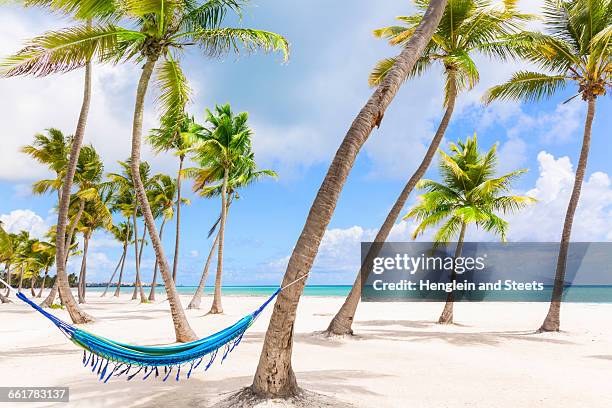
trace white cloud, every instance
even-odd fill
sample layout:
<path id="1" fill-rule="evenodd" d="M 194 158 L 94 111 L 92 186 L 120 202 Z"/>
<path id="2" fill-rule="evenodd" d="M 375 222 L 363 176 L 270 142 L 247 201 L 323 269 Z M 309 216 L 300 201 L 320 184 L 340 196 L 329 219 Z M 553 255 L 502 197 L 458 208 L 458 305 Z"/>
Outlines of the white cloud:
<path id="1" fill-rule="evenodd" d="M 28 209 L 18 209 L 12 211 L 8 214 L 4 214 L 0 215 L 0 220 L 2 223 L 5 230 L 11 233 L 17 233 L 24 230 L 29 232 L 31 237 L 40 239 L 43 238 L 49 229 L 49 225 L 47 221 L 34 212 Z"/>
<path id="2" fill-rule="evenodd" d="M 516 214 L 504 217 L 510 223 L 509 241 L 559 242 L 566 210 L 574 179 L 574 169 L 568 157 L 556 158 L 543 150 L 537 157 L 539 164 L 539 176 L 533 188 L 526 192 L 516 192 L 520 194 L 526 194 L 537 199 L 537 203 Z M 583 185 L 582 192 L 573 227 L 572 241 L 612 241 L 612 184 L 609 174 L 598 171 L 591 174 Z M 360 257 L 360 243 L 374 240 L 377 230 L 356 225 L 346 228 L 336 228 L 328 229 L 323 237 L 315 263 L 313 268 L 325 272 L 325 280 L 334 281 L 351 279 L 359 267 Z M 409 241 L 416 224 L 411 221 L 400 221 L 393 228 L 387 241 Z M 473 228 L 468 231 L 466 241 L 490 241 L 499 239 L 490 234 Z M 273 271 L 283 271 L 290 257 L 286 256 L 266 264 Z M 419 237 L 419 241 L 431 241 L 434 231 L 429 229 L 425 234 Z"/>
<path id="3" fill-rule="evenodd" d="M 189 256 L 192 258 L 198 258 L 199 256 L 200 255 L 198 250 L 190 250 L 189 252 Z"/>

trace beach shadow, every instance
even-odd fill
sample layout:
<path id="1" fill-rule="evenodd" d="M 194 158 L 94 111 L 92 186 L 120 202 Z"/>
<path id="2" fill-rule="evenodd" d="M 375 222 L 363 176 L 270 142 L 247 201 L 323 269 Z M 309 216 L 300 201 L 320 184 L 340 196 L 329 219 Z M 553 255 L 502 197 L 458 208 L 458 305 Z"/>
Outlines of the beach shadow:
<path id="1" fill-rule="evenodd" d="M 586 356 L 589 358 L 605 360 L 609 360 L 612 361 L 612 355 L 592 355 L 590 356 Z"/>
<path id="2" fill-rule="evenodd" d="M 375 326 L 373 327 L 399 326 L 416 329 L 428 328 L 436 325 L 436 323 L 432 321 L 422 320 L 418 320 L 414 321 L 410 320 L 369 320 L 365 321 L 355 321 L 356 326 Z"/>
<path id="3" fill-rule="evenodd" d="M 441 340 L 456 346 L 497 346 L 509 340 L 518 340 L 536 343 L 544 343 L 564 345 L 571 345 L 576 343 L 563 339 L 539 336 L 535 331 L 529 331 L 467 332 L 427 331 L 387 330 L 381 330 L 377 330 L 360 332 L 359 335 L 366 340 L 381 340 L 422 342 L 434 340 Z"/>
<path id="4" fill-rule="evenodd" d="M 164 408 L 172 406 L 181 407 L 215 407 L 217 401 L 251 385 L 253 379 L 253 375 L 229 377 L 219 380 L 206 379 L 205 374 L 197 371 L 190 379 L 183 379 L 178 382 L 173 378 L 169 378 L 165 383 L 159 379 L 148 379 L 144 385 L 142 379 L 138 378 L 128 381 L 123 378 L 112 379 L 105 384 L 98 382 L 93 374 L 89 378 L 70 382 L 66 384 L 70 389 L 70 397 L 71 405 L 88 407 L 95 406 L 128 406 L 138 408 Z M 357 370 L 318 370 L 295 372 L 300 386 L 307 390 L 334 394 L 340 392 L 348 394 L 378 396 L 379 394 L 348 382 L 355 379 L 380 378 L 388 375 Z M 63 407 L 66 403 L 59 403 L 50 406 Z M 87 375 L 92 373 L 83 372 Z"/>
<path id="5" fill-rule="evenodd" d="M 49 346 L 43 347 L 39 346 L 31 347 L 25 347 L 9 351 L 3 351 L 2 354 L 3 357 L 22 357 L 45 356 L 54 355 L 77 356 L 83 353 L 82 351 L 73 348 L 69 349 L 62 349 L 62 345 L 57 345 L 53 346 Z"/>

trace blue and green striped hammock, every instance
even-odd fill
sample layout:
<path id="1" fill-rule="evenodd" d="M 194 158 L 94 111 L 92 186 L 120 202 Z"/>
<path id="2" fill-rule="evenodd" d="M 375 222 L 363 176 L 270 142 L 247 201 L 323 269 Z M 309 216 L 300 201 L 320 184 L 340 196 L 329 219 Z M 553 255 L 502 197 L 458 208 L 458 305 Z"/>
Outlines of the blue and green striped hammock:
<path id="1" fill-rule="evenodd" d="M 65 322 L 41 308 L 21 292 L 17 292 L 17 297 L 47 318 L 68 338 L 79 347 L 83 349 L 83 366 L 88 367 L 105 383 L 112 377 L 124 376 L 130 381 L 141 372 L 143 381 L 152 376 L 161 377 L 165 381 L 172 375 L 178 382 L 182 371 L 188 370 L 185 377 L 190 378 L 192 371 L 203 365 L 205 372 L 211 366 L 220 353 L 222 363 L 228 355 L 241 341 L 246 331 L 254 322 L 267 305 L 276 297 L 281 290 L 298 281 L 297 280 L 282 288 L 277 289 L 257 310 L 241 319 L 231 326 L 207 337 L 189 343 L 159 347 L 150 347 L 136 346 L 118 342 L 85 331 Z M 3 284 L 10 286 L 5 282 L 0 279 Z"/>

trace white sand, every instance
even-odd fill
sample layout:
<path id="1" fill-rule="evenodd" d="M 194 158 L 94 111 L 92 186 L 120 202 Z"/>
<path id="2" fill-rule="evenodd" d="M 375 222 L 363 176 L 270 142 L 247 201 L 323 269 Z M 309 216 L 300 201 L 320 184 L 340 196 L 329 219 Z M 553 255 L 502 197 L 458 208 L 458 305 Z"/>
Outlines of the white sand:
<path id="1" fill-rule="evenodd" d="M 302 297 L 297 320 L 293 362 L 300 386 L 309 390 L 329 395 L 360 407 L 501 407 L 612 408 L 612 305 L 566 304 L 563 308 L 563 333 L 531 334 L 546 313 L 547 304 L 465 303 L 456 305 L 455 314 L 458 325 L 446 327 L 433 324 L 441 309 L 440 303 L 370 303 L 361 305 L 354 328 L 359 337 L 330 341 L 312 333 L 324 329 L 341 302 L 342 298 Z M 163 382 L 149 378 L 145 383 L 140 378 L 111 380 L 106 384 L 98 383 L 96 376 L 81 366 L 82 353 L 44 319 L 12 297 L 13 304 L 0 306 L 0 386 L 70 386 L 71 407 L 176 407 L 215 406 L 216 401 L 250 384 L 258 359 L 271 308 L 266 311 L 222 366 L 217 361 L 206 374 L 200 370 L 189 380 Z M 172 326 L 165 302 L 143 305 L 130 301 L 127 293 L 120 298 L 102 298 L 94 292 L 88 294 L 87 311 L 99 319 L 86 330 L 121 341 L 145 345 L 166 344 L 173 340 Z M 225 316 L 204 316 L 211 298 L 204 298 L 202 311 L 186 311 L 192 326 L 199 335 L 205 336 L 232 323 L 255 308 L 263 298 L 224 297 Z M 58 316 L 67 319 L 66 311 L 53 310 Z"/>

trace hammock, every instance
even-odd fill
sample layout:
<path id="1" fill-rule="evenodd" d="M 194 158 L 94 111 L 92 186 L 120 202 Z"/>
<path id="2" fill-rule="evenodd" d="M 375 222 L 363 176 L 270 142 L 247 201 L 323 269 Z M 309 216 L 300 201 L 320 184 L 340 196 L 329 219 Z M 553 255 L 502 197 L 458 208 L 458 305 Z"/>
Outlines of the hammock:
<path id="1" fill-rule="evenodd" d="M 41 308 L 21 292 L 17 292 L 17 297 L 47 318 L 65 335 L 76 345 L 83 349 L 83 356 L 82 363 L 98 376 L 100 381 L 107 382 L 113 375 L 118 376 L 125 375 L 128 381 L 132 379 L 142 371 L 144 381 L 154 373 L 156 377 L 163 376 L 163 381 L 167 380 L 176 368 L 175 380 L 179 381 L 182 367 L 188 366 L 187 378 L 190 378 L 192 371 L 198 368 L 206 358 L 204 371 L 208 370 L 215 360 L 220 349 L 223 349 L 221 363 L 228 355 L 241 341 L 244 334 L 263 310 L 278 294 L 282 290 L 307 276 L 305 275 L 285 286 L 277 289 L 257 310 L 241 319 L 231 326 L 207 337 L 188 343 L 170 346 L 156 347 L 148 347 L 131 345 L 114 341 L 107 338 L 90 333 L 65 322 Z M 7 283 L 0 279 L 2 283 L 10 287 Z M 109 368 L 110 363 L 113 367 Z"/>

